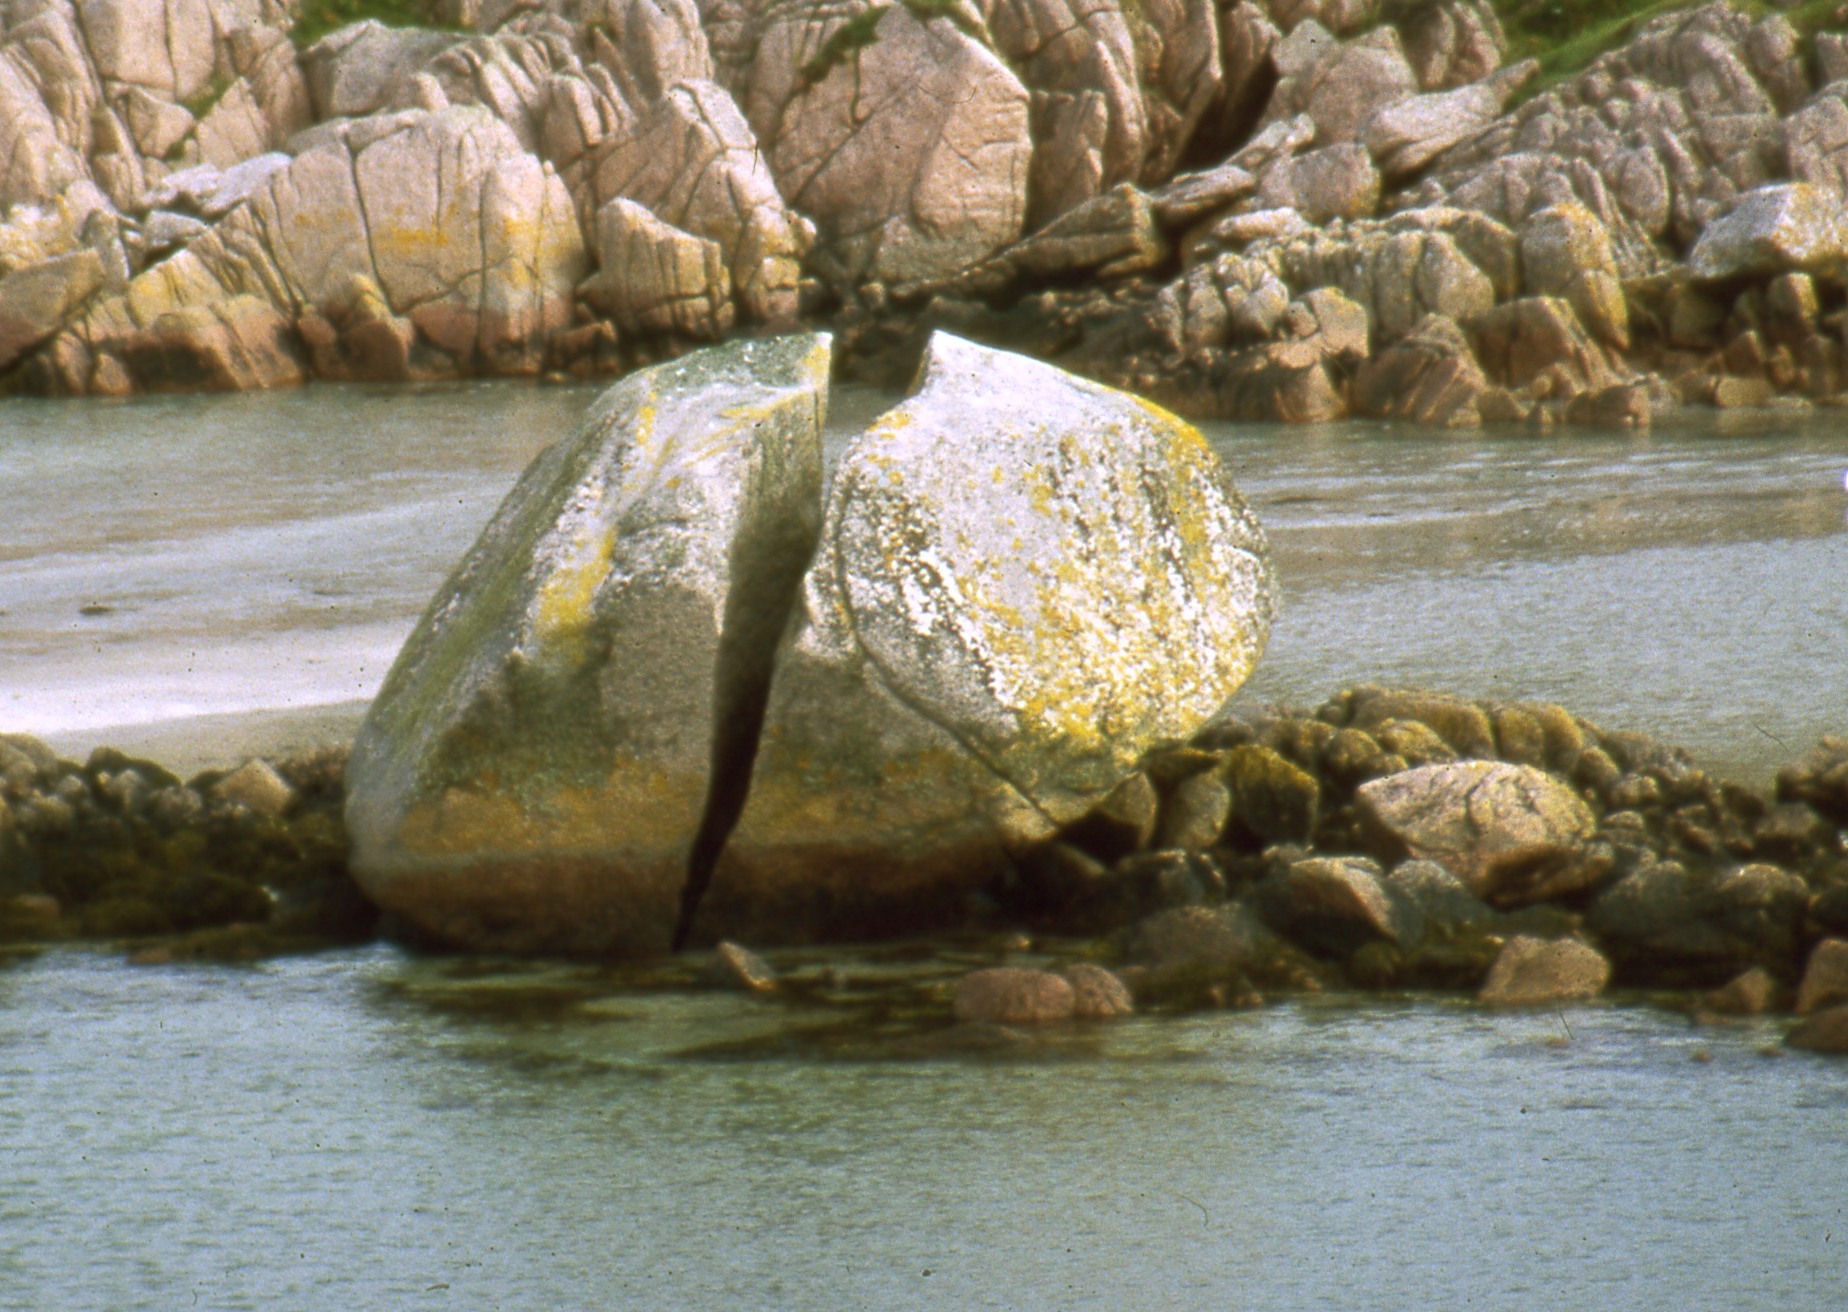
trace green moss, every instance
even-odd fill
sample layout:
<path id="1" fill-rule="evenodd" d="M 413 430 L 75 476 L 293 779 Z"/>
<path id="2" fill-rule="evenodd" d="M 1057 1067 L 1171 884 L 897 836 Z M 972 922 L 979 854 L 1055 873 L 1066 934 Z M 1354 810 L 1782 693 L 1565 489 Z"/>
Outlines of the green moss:
<path id="1" fill-rule="evenodd" d="M 881 5 L 869 9 L 857 15 L 832 32 L 819 52 L 802 67 L 801 74 L 804 86 L 813 86 L 821 82 L 837 67 L 848 61 L 859 50 L 874 43 L 878 26 L 890 6 Z"/>
<path id="2" fill-rule="evenodd" d="M 193 96 L 182 101 L 182 106 L 192 115 L 195 120 L 202 119 L 221 101 L 231 86 L 233 79 L 227 75 L 222 75 L 213 78 L 206 86 Z"/>
<path id="3" fill-rule="evenodd" d="M 1696 8 L 1689 0 L 1497 0 L 1495 7 L 1508 41 L 1507 63 L 1531 57 L 1539 62 L 1540 74 L 1525 91 L 1530 97 L 1579 74 L 1603 55 L 1617 49 L 1636 36 L 1651 21 L 1667 14 Z M 1735 6 L 1755 19 L 1781 12 L 1805 38 L 1832 25 L 1841 0 L 1807 0 L 1793 9 L 1779 9 L 1761 0 L 1745 0 Z"/>
<path id="4" fill-rule="evenodd" d="M 459 31 L 464 30 L 442 20 L 437 0 L 303 0 L 291 36 L 296 46 L 304 48 L 339 28 L 368 19 L 376 19 L 387 26 Z"/>

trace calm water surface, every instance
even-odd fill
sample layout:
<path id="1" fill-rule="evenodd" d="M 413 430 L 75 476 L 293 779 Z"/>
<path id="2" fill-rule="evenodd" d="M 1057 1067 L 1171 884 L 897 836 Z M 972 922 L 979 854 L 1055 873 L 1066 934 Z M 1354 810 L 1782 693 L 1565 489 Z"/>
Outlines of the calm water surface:
<path id="1" fill-rule="evenodd" d="M 0 967 L 0 1308 L 1236 1308 L 1805 1308 L 1838 1305 L 1848 1264 L 1848 1068 L 1803 1056 L 1761 1056 L 1774 1028 L 1703 1029 L 1637 1004 L 1512 1017 L 1429 1002 L 1312 1003 L 1180 1021 L 1146 1018 L 1019 1052 L 882 1057 L 751 1046 L 793 1023 L 774 1005 L 714 993 L 635 996 L 573 978 L 566 1005 L 484 1006 L 468 990 L 527 987 L 531 975 L 419 960 L 382 948 L 240 969 L 129 966 L 110 956 L 61 951 Z M 1848 431 L 1832 416 L 1727 429 L 1716 421 L 1643 435 L 1444 435 L 1355 426 L 1310 431 L 1217 427 L 1210 433 L 1271 530 L 1286 610 L 1250 698 L 1313 702 L 1358 678 L 1428 684 L 1479 695 L 1556 698 L 1599 720 L 1688 743 L 1711 765 L 1756 778 L 1827 730 L 1844 731 L 1848 698 Z M 70 404 L 0 401 L 0 729 L 39 732 L 72 753 L 106 740 L 194 766 L 350 730 L 424 602 L 534 452 L 570 429 L 595 389 L 492 385 L 427 391 L 316 388 L 270 396 Z"/>
<path id="2" fill-rule="evenodd" d="M 0 973 L 0 1307 L 69 1309 L 638 1308 L 1394 1308 L 1773 1309 L 1839 1306 L 1848 1237 L 1848 1081 L 1826 1058 L 1762 1055 L 1769 1029 L 1702 1030 L 1641 1006 L 1499 1016 L 1456 1004 L 1319 1002 L 1185 1020 L 1135 1019 L 1038 1051 L 896 1060 L 705 1057 L 692 1047 L 787 1025 L 777 1005 L 730 994 L 603 995 L 582 987 L 567 1006 L 484 1006 L 482 996 L 534 977 L 468 973 L 379 949 L 244 968 L 133 968 L 96 956 L 59 952 Z"/>

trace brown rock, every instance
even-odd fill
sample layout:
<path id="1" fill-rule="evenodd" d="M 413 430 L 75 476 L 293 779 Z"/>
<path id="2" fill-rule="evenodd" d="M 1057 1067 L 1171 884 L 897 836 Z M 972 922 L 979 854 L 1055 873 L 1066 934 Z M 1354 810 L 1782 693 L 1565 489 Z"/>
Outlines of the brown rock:
<path id="1" fill-rule="evenodd" d="M 1075 1015 L 1079 996 L 1071 981 L 1052 972 L 1012 967 L 996 967 L 973 972 L 958 982 L 952 1007 L 957 1020 L 964 1023 L 1013 1024 L 1039 1024 L 1070 1019 Z"/>
<path id="2" fill-rule="evenodd" d="M 1826 1054 L 1848 1054 L 1848 1005 L 1835 1005 L 1823 1009 L 1809 1016 L 1795 1027 L 1787 1037 L 1786 1042 L 1792 1048 Z"/>
<path id="3" fill-rule="evenodd" d="M 1080 1019 L 1109 1019 L 1132 1014 L 1134 1010 L 1133 998 L 1128 988 L 1114 973 L 1093 964 L 1081 963 L 1067 968 L 1062 973 L 1071 986 L 1073 995 L 1073 1017 Z"/>
<path id="4" fill-rule="evenodd" d="M 762 957 L 741 945 L 731 941 L 722 941 L 716 946 L 712 963 L 712 976 L 728 986 L 759 994 L 774 992 L 778 986 L 777 974 Z"/>
<path id="5" fill-rule="evenodd" d="M 1848 220 L 1842 213 L 1840 199 L 1811 184 L 1799 182 L 1762 187 L 1742 195 L 1732 208 L 1705 228 L 1688 257 L 1688 267 L 1695 277 L 1718 280 L 1797 269 L 1829 270 L 1848 259 Z"/>
<path id="6" fill-rule="evenodd" d="M 1848 939 L 1828 938 L 1818 943 L 1811 952 L 1798 989 L 1796 1009 L 1800 1014 L 1806 1014 L 1848 999 Z"/>
<path id="7" fill-rule="evenodd" d="M 1507 44 L 1494 7 L 1486 0 L 1440 0 L 1414 7 L 1397 22 L 1408 60 L 1417 77 L 1419 86 L 1429 91 L 1464 86 L 1489 78 L 1499 67 Z"/>
<path id="8" fill-rule="evenodd" d="M 1220 773 L 1230 794 L 1230 834 L 1260 847 L 1282 842 L 1308 842 L 1314 830 L 1320 803 L 1320 785 L 1316 778 L 1269 748 L 1252 743 L 1232 748 Z"/>
<path id="9" fill-rule="evenodd" d="M 52 335 L 83 302 L 102 288 L 105 278 L 103 261 L 94 250 L 83 249 L 0 276 L 0 372 L 6 369 L 32 347 Z"/>
<path id="10" fill-rule="evenodd" d="M 1605 352 L 1587 335 L 1570 303 L 1554 296 L 1531 296 L 1500 305 L 1474 321 L 1471 332 L 1486 374 L 1510 388 L 1531 388 L 1542 394 L 1554 394 L 1551 389 L 1566 386 L 1569 395 L 1599 391 L 1620 382 Z"/>
<path id="11" fill-rule="evenodd" d="M 1490 898 L 1510 873 L 1570 854 L 1591 838 L 1596 820 L 1582 799 L 1562 781 L 1529 767 L 1489 761 L 1472 760 L 1409 770 L 1362 785 L 1356 795 L 1364 817 L 1387 832 L 1413 856 L 1440 861 L 1479 896 Z"/>
<path id="12" fill-rule="evenodd" d="M 1111 861 L 1148 847 L 1154 838 L 1160 804 L 1160 798 L 1148 774 L 1138 770 L 1112 790 L 1092 811 L 1064 831 L 1064 840 L 1105 861 Z"/>
<path id="13" fill-rule="evenodd" d="M 1267 919 L 1289 936 L 1314 948 L 1344 956 L 1371 941 L 1397 942 L 1399 936 L 1391 904 L 1382 882 L 1382 871 L 1374 861 L 1358 857 L 1316 858 L 1295 861 L 1275 884 L 1265 889 L 1264 908 Z"/>
<path id="14" fill-rule="evenodd" d="M 1722 1016 L 1755 1016 L 1777 1011 L 1783 990 L 1774 978 L 1762 967 L 1754 967 L 1737 976 L 1726 984 L 1704 995 L 1699 1004 L 1700 1011 Z"/>
<path id="15" fill-rule="evenodd" d="M 1231 800 L 1226 784 L 1212 774 L 1201 774 L 1186 779 L 1177 784 L 1166 800 L 1157 832 L 1158 847 L 1193 851 L 1202 850 L 1217 844 L 1225 828 Z"/>
<path id="16" fill-rule="evenodd" d="M 210 789 L 212 796 L 266 815 L 279 816 L 287 812 L 296 799 L 296 792 L 267 761 L 253 759 L 221 779 Z"/>
<path id="17" fill-rule="evenodd" d="M 1371 417 L 1401 418 L 1439 427 L 1473 427 L 1481 421 L 1478 403 L 1490 386 L 1470 349 L 1470 343 L 1452 319 L 1434 314 L 1426 316 L 1411 333 L 1377 353 L 1357 370 L 1352 387 L 1355 412 Z"/>
<path id="18" fill-rule="evenodd" d="M 1594 949 L 1584 943 L 1568 939 L 1548 941 L 1523 935 L 1512 938 L 1504 945 L 1478 995 L 1480 1001 L 1493 1006 L 1525 1007 L 1588 999 L 1601 993 L 1611 978 L 1611 964 Z"/>

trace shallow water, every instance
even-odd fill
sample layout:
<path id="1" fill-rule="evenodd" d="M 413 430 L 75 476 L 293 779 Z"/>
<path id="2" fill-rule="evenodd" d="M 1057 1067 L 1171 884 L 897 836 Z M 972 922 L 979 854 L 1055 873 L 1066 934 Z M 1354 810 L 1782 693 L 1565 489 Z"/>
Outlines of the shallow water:
<path id="1" fill-rule="evenodd" d="M 1633 1006 L 1503 1015 L 1440 1002 L 1303 1002 L 1252 1013 L 1125 1021 L 1062 1044 L 902 1060 L 699 1057 L 693 1041 L 760 1034 L 788 1023 L 777 1004 L 730 994 L 609 995 L 582 971 L 480 972 L 378 948 L 247 968 L 131 967 L 63 951 L 0 972 L 0 1305 L 25 1308 L 800 1308 L 1810 1308 L 1834 1305 L 1840 1290 L 1848 1097 L 1840 1066 L 1802 1055 L 1763 1056 L 1769 1027 L 1694 1030 L 1678 1017 Z M 538 1005 L 550 984 L 567 1002 Z"/>
<path id="2" fill-rule="evenodd" d="M 1681 741 L 1726 774 L 1761 779 L 1824 732 L 1848 730 L 1847 420 L 1827 411 L 1811 417 L 1704 418 L 1644 434 L 1438 434 L 1360 423 L 1313 429 L 1218 425 L 1208 431 L 1271 532 L 1284 599 L 1282 618 L 1248 700 L 1315 701 L 1364 678 L 1442 687 L 1474 695 L 1557 699 L 1603 723 Z M 0 729 L 39 733 L 73 754 L 105 741 L 195 768 L 252 752 L 349 735 L 424 603 L 534 452 L 568 432 L 599 389 L 498 383 L 428 389 L 323 387 L 266 395 L 94 402 L 0 401 Z M 879 395 L 848 390 L 837 400 L 833 447 L 884 404 Z"/>
<path id="3" fill-rule="evenodd" d="M 129 965 L 107 955 L 57 951 L 0 968 L 0 1308 L 799 1308 L 1820 1307 L 1839 1299 L 1847 1158 L 1842 1067 L 1802 1055 L 1762 1056 L 1781 1036 L 1768 1024 L 1707 1031 L 1636 1004 L 1508 1016 L 1435 1001 L 1299 1001 L 1256 1013 L 1135 1021 L 985 1053 L 800 1038 L 810 1016 L 732 994 L 633 994 L 573 967 L 478 968 L 375 948 L 243 968 Z M 1251 697 L 1312 701 L 1360 677 L 1423 683 L 1484 695 L 1555 697 L 1611 725 L 1659 732 L 1738 772 L 1759 773 L 1843 721 L 1848 434 L 1832 416 L 1740 434 L 1709 425 L 1636 435 L 1430 435 L 1367 427 L 1212 430 L 1274 541 L 1285 611 Z M 107 740 L 191 767 L 350 730 L 424 601 L 536 449 L 569 430 L 595 389 L 497 385 L 421 391 L 317 388 L 270 396 L 70 404 L 0 401 L 0 729 L 37 731 L 72 753 Z"/>

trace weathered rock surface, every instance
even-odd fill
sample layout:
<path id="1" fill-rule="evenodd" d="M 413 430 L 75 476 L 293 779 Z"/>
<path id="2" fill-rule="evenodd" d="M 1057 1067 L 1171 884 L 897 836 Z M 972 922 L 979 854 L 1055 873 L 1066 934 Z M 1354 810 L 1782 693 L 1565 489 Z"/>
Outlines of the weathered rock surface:
<path id="1" fill-rule="evenodd" d="M 1716 280 L 1790 270 L 1831 270 L 1848 260 L 1848 221 L 1841 212 L 1841 198 L 1805 182 L 1759 188 L 1740 197 L 1737 203 L 1703 230 L 1688 258 L 1690 270 L 1696 277 Z"/>
<path id="2" fill-rule="evenodd" d="M 1437 860 L 1459 877 L 1471 891 L 1490 899 L 1507 882 L 1526 868 L 1567 856 L 1592 837 L 1596 819 L 1581 798 L 1552 775 L 1527 767 L 1478 760 L 1420 767 L 1363 784 L 1356 794 L 1364 816 L 1384 829 L 1414 857 Z"/>
<path id="3" fill-rule="evenodd" d="M 249 201 L 179 254 L 139 275 L 119 296 L 101 302 L 51 344 L 45 362 L 59 391 L 109 390 L 112 377 L 143 386 L 263 387 L 302 380 L 309 346 L 295 330 L 299 319 L 341 317 L 363 284 L 377 290 L 392 316 L 405 320 L 427 358 L 411 362 L 409 373 L 534 372 L 539 366 L 548 334 L 571 320 L 571 290 L 583 273 L 583 248 L 565 189 L 552 170 L 521 149 L 505 125 L 476 107 L 366 119 L 333 130 L 268 179 Z"/>
<path id="4" fill-rule="evenodd" d="M 827 20 L 793 9 L 775 11 L 757 49 L 758 69 L 746 107 L 784 198 L 817 224 L 821 267 L 840 282 L 921 283 L 949 275 L 993 253 L 1021 235 L 1026 213 L 1026 188 L 1032 151 L 1027 90 L 997 56 L 948 17 L 921 17 L 901 4 Z"/>
<path id="5" fill-rule="evenodd" d="M 970 973 L 957 984 L 952 1007 L 957 1020 L 967 1023 L 1012 1024 L 1039 1024 L 1070 1019 L 1075 1015 L 1077 1000 L 1072 982 L 1052 972 L 1014 967 L 994 967 Z"/>
<path id="6" fill-rule="evenodd" d="M 821 547 L 805 581 L 802 610 L 780 657 L 748 803 L 713 879 L 712 916 L 774 919 L 790 933 L 846 935 L 949 919 L 963 896 L 997 876 L 1012 852 L 1081 816 L 1131 772 L 1145 747 L 1201 724 L 1250 673 L 1269 631 L 1270 587 L 1262 536 L 1198 434 L 1160 410 L 1041 365 L 939 334 L 931 340 L 921 391 L 851 443 L 835 476 Z"/>
<path id="7" fill-rule="evenodd" d="M 668 943 L 709 792 L 716 742 L 768 676 L 761 653 L 783 622 L 778 597 L 812 545 L 820 475 L 819 425 L 829 367 L 826 341 L 800 337 L 742 344 L 640 373 L 609 391 L 578 435 L 551 448 L 534 463 L 437 598 L 401 655 L 361 731 L 348 772 L 355 875 L 376 900 L 447 940 L 485 947 L 582 953 L 661 950 Z"/>
<path id="8" fill-rule="evenodd" d="M 960 920 L 964 899 L 1007 868 L 1010 854 L 1111 794 L 1149 744 L 1190 733 L 1247 677 L 1268 634 L 1270 586 L 1261 535 L 1197 432 L 1144 403 L 1026 360 L 938 336 L 919 393 L 858 438 L 842 460 L 817 547 L 819 432 L 827 343 L 797 337 L 730 346 L 649 371 L 611 390 L 582 434 L 540 457 L 438 598 L 382 690 L 353 757 L 349 808 L 358 876 L 380 901 L 450 941 L 527 950 L 635 952 L 665 946 L 682 886 L 680 931 L 769 942 L 888 933 Z"/>
<path id="9" fill-rule="evenodd" d="M 1611 978 L 1611 965 L 1591 946 L 1571 939 L 1549 941 L 1519 935 L 1505 943 L 1478 995 L 1481 1001 L 1490 1005 L 1515 1007 L 1541 1005 L 1592 998 L 1601 993 Z"/>

